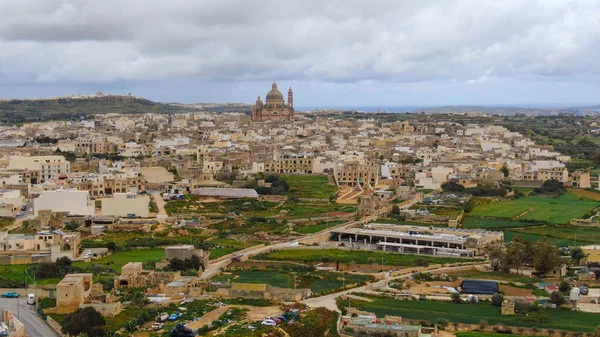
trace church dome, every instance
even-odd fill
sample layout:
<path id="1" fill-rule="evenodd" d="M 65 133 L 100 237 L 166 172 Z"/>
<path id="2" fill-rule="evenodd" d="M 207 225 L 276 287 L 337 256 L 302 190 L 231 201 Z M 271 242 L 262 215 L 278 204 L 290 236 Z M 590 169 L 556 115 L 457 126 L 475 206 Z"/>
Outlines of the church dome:
<path id="1" fill-rule="evenodd" d="M 272 90 L 268 92 L 266 98 L 266 102 L 283 102 L 284 100 L 283 94 L 277 89 L 277 84 L 274 82 L 272 86 Z"/>

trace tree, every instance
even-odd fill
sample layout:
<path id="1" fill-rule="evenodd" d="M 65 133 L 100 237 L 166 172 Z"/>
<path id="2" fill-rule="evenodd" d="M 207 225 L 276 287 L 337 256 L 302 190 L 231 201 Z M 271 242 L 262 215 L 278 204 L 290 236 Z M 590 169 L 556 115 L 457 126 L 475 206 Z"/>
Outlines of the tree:
<path id="1" fill-rule="evenodd" d="M 534 257 L 533 266 L 536 271 L 540 274 L 544 274 L 558 267 L 562 263 L 558 248 L 553 245 L 548 239 L 544 238 L 536 242 L 534 249 Z"/>
<path id="2" fill-rule="evenodd" d="M 591 337 L 600 337 L 600 327 L 599 325 L 593 333 L 592 331 Z"/>
<path id="3" fill-rule="evenodd" d="M 116 243 L 114 242 L 109 242 L 106 244 L 108 251 L 109 249 L 112 253 L 116 252 L 117 248 Z"/>
<path id="4" fill-rule="evenodd" d="M 506 248 L 504 242 L 499 240 L 494 242 L 490 243 L 486 249 L 486 253 L 491 263 L 491 265 L 494 271 L 505 271 L 508 265 L 507 263 Z"/>
<path id="5" fill-rule="evenodd" d="M 442 184 L 441 186 L 443 190 L 443 191 L 448 192 L 454 193 L 458 192 L 462 192 L 465 188 L 464 186 L 457 183 L 453 181 L 449 181 L 447 182 Z"/>
<path id="6" fill-rule="evenodd" d="M 559 292 L 555 291 L 556 292 L 552 292 L 550 301 L 558 306 L 562 305 L 566 303 L 566 301 L 563 295 Z"/>
<path id="7" fill-rule="evenodd" d="M 170 260 L 167 269 L 173 271 L 181 271 L 194 270 L 198 271 L 201 265 L 201 261 L 198 256 L 194 255 L 187 259 L 183 260 L 178 258 L 174 258 Z"/>
<path id="8" fill-rule="evenodd" d="M 494 294 L 491 298 L 491 304 L 498 307 L 502 306 L 502 304 L 504 300 L 504 296 L 502 294 L 496 293 L 498 294 Z"/>
<path id="9" fill-rule="evenodd" d="M 63 276 L 67 274 L 71 271 L 72 265 L 72 261 L 67 257 L 61 257 L 56 260 L 55 264 L 59 274 Z"/>
<path id="10" fill-rule="evenodd" d="M 526 262 L 528 258 L 529 251 L 526 244 L 520 241 L 514 241 L 514 239 L 512 243 L 506 250 L 506 262 L 509 268 L 513 268 L 517 269 L 518 273 L 520 273 L 522 267 Z"/>
<path id="11" fill-rule="evenodd" d="M 576 247 L 571 250 L 571 256 L 579 265 L 580 260 L 585 257 L 585 253 L 583 251 L 580 247 Z"/>
<path id="12" fill-rule="evenodd" d="M 177 324 L 173 329 L 171 332 L 170 337 L 193 337 L 195 336 L 194 332 L 186 327 L 182 324 Z"/>
<path id="13" fill-rule="evenodd" d="M 564 280 L 560 282 L 559 287 L 559 291 L 563 293 L 565 293 L 569 291 L 570 289 L 570 285 Z"/>
<path id="14" fill-rule="evenodd" d="M 90 337 L 100 337 L 104 336 L 104 330 L 101 328 L 107 324 L 103 316 L 92 307 L 84 307 L 86 308 L 81 308 L 70 314 L 65 317 L 62 324 L 62 329 L 64 333 L 68 333 L 70 335 L 76 336 L 83 333 Z"/>
<path id="15" fill-rule="evenodd" d="M 400 214 L 400 207 L 399 209 L 398 205 L 393 205 L 391 210 L 391 214 L 397 215 Z"/>
<path id="16" fill-rule="evenodd" d="M 544 181 L 541 187 L 534 189 L 534 193 L 539 194 L 548 193 L 552 193 L 557 195 L 561 195 L 565 193 L 566 189 L 565 188 L 560 181 L 553 179 L 552 179 Z"/>
<path id="17" fill-rule="evenodd" d="M 502 168 L 501 166 L 501 171 L 506 179 L 507 178 L 508 178 L 510 174 L 510 171 L 506 163 L 503 163 Z"/>

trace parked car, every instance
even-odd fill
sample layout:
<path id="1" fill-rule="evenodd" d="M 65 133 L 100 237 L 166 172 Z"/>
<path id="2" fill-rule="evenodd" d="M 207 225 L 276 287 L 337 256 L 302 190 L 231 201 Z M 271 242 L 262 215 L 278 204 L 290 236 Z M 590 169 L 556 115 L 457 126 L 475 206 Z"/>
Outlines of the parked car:
<path id="1" fill-rule="evenodd" d="M 176 313 L 171 314 L 168 318 L 169 321 L 174 321 L 180 318 L 181 317 L 181 313 L 178 312 Z"/>
<path id="2" fill-rule="evenodd" d="M 274 320 L 266 319 L 261 322 L 261 325 L 266 326 L 276 326 L 277 324 Z"/>
<path id="3" fill-rule="evenodd" d="M 163 312 L 156 317 L 156 321 L 159 322 L 163 322 L 168 320 L 169 316 L 169 314 L 165 312 Z"/>
<path id="4" fill-rule="evenodd" d="M 18 293 L 12 292 L 8 292 L 3 294 L 0 296 L 3 298 L 18 298 L 20 295 Z"/>
<path id="5" fill-rule="evenodd" d="M 583 284 L 580 288 L 580 294 L 583 295 L 588 295 L 589 291 L 588 285 L 587 284 Z"/>
<path id="6" fill-rule="evenodd" d="M 152 330 L 156 331 L 162 329 L 164 325 L 164 323 L 156 322 L 157 323 L 153 323 L 151 327 L 152 329 Z"/>

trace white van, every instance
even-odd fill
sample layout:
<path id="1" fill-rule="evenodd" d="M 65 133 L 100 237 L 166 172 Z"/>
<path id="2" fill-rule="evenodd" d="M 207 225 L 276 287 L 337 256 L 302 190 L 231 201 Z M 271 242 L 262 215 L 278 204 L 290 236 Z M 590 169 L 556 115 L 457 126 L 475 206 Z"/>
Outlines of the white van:
<path id="1" fill-rule="evenodd" d="M 27 304 L 34 305 L 35 303 L 35 295 L 33 293 L 29 293 L 31 294 L 28 294 L 27 299 Z"/>

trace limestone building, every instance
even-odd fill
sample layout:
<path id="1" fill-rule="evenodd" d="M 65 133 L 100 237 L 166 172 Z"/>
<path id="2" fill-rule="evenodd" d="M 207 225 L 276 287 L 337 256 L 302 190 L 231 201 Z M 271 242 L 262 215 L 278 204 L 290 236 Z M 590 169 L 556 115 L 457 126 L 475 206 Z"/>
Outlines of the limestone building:
<path id="1" fill-rule="evenodd" d="M 262 102 L 260 95 L 257 99 L 255 105 L 252 110 L 252 121 L 256 122 L 273 120 L 277 121 L 282 120 L 292 120 L 294 116 L 293 99 L 293 94 L 291 86 L 288 91 L 288 101 L 286 105 L 283 94 L 277 89 L 277 85 L 274 81 L 272 85 L 272 90 L 267 93 L 265 103 Z"/>

